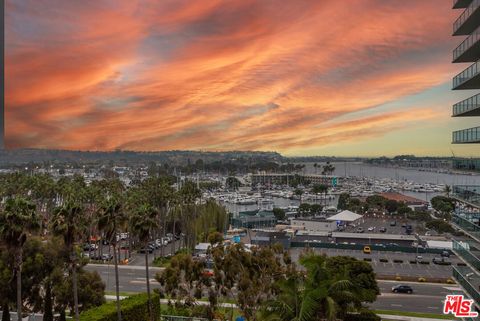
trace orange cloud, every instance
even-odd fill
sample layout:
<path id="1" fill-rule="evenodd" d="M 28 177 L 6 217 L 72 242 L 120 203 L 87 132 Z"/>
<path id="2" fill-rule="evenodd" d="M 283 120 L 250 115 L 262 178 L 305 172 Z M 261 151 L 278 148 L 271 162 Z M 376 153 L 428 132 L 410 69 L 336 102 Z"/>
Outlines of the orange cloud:
<path id="1" fill-rule="evenodd" d="M 34 0 L 20 3 L 9 0 L 7 4 L 6 29 L 6 128 L 8 147 L 38 147 L 97 150 L 120 148 L 134 150 L 197 149 L 265 149 L 285 152 L 326 145 L 336 141 L 362 139 L 404 128 L 419 118 L 433 119 L 438 113 L 426 105 L 400 112 L 379 107 L 427 90 L 448 81 L 455 69 L 449 62 L 453 42 L 449 36 L 455 13 L 446 5 L 440 6 L 437 0 L 409 1 L 353 0 L 347 6 L 336 1 L 218 1 L 132 1 L 117 3 L 98 1 L 89 5 L 51 0 L 47 10 L 37 10 L 39 3 Z M 367 110 L 373 115 L 353 120 L 357 112 Z"/>

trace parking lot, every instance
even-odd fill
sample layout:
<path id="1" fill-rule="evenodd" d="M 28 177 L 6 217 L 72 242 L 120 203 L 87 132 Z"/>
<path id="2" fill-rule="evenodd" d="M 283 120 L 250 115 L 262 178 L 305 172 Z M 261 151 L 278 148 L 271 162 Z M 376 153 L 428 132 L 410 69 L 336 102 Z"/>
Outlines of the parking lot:
<path id="1" fill-rule="evenodd" d="M 344 231 L 347 232 L 356 232 L 360 226 L 362 227 L 365 233 L 397 234 L 398 235 L 402 234 L 406 234 L 405 228 L 401 226 L 407 224 L 413 226 L 412 234 L 414 234 L 417 226 L 417 222 L 404 219 L 394 218 L 389 217 L 385 216 L 379 217 L 364 217 L 360 223 L 353 226 L 347 226 Z M 379 232 L 383 226 L 387 230 L 383 233 Z M 395 222 L 395 226 L 391 226 L 391 222 Z"/>
<path id="2" fill-rule="evenodd" d="M 452 276 L 452 267 L 449 265 L 441 265 L 433 264 L 432 259 L 440 256 L 435 254 L 419 253 L 422 257 L 421 261 L 428 262 L 428 264 L 410 263 L 410 261 L 416 261 L 417 253 L 389 252 L 374 251 L 370 254 L 365 254 L 361 251 L 337 249 L 324 249 L 314 248 L 314 252 L 318 254 L 325 254 L 328 256 L 351 256 L 361 260 L 365 258 L 370 258 L 372 262 L 369 262 L 372 266 L 375 272 L 379 275 L 385 275 L 433 278 L 448 278 Z M 300 254 L 305 250 L 301 248 L 291 248 L 290 253 L 294 262 L 298 262 Z M 448 260 L 454 265 L 461 261 L 452 254 Z M 401 263 L 395 263 L 394 260 L 399 260 L 404 261 Z M 388 262 L 382 262 L 379 260 L 385 260 Z"/>

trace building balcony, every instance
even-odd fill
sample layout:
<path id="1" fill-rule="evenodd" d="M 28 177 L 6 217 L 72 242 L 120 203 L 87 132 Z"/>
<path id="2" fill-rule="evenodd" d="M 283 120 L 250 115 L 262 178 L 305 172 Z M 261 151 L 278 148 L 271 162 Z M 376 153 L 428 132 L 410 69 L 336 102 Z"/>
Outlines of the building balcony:
<path id="1" fill-rule="evenodd" d="M 454 49 L 453 54 L 453 63 L 466 62 L 473 62 L 477 61 L 480 57 L 480 27 L 477 27 L 474 32 L 469 35 L 461 44 Z"/>
<path id="2" fill-rule="evenodd" d="M 480 24 L 480 0 L 472 0 L 468 6 L 454 23 L 453 26 L 453 36 L 462 35 L 468 35 L 472 33 Z"/>
<path id="3" fill-rule="evenodd" d="M 480 127 L 475 127 L 473 128 L 456 131 L 455 130 L 452 134 L 452 143 L 455 144 L 465 144 L 476 143 L 480 143 Z"/>
<path id="4" fill-rule="evenodd" d="M 454 9 L 467 8 L 470 4 L 473 1 L 471 0 L 453 0 L 453 4 L 452 8 Z"/>
<path id="5" fill-rule="evenodd" d="M 474 207 L 480 208 L 480 186 L 476 185 L 454 185 L 453 188 L 452 195 L 456 198 L 467 203 L 470 203 Z M 469 217 L 467 218 L 476 220 L 476 222 L 480 222 L 480 213 L 466 213 L 464 214 Z M 476 215 L 478 216 L 471 216 Z"/>
<path id="6" fill-rule="evenodd" d="M 451 223 L 457 228 L 463 231 L 467 234 L 473 239 L 478 242 L 480 242 L 480 227 L 478 224 L 478 217 L 480 217 L 480 213 L 474 213 L 476 214 L 468 213 L 457 213 L 452 215 Z M 472 218 L 476 216 L 476 221 Z M 471 214 L 472 216 L 468 215 Z"/>
<path id="7" fill-rule="evenodd" d="M 465 262 L 469 264 L 470 266 L 480 272 L 480 258 L 479 260 L 480 253 L 478 249 L 480 244 L 472 242 L 460 242 L 453 240 L 452 248 L 454 253 Z"/>
<path id="8" fill-rule="evenodd" d="M 453 277 L 457 282 L 464 290 L 469 297 L 474 300 L 477 306 L 480 304 L 480 276 L 473 270 L 468 266 L 452 266 L 453 272 Z"/>
<path id="9" fill-rule="evenodd" d="M 455 104 L 453 106 L 453 117 L 463 117 L 476 116 L 480 116 L 480 94 L 476 95 Z"/>
<path id="10" fill-rule="evenodd" d="M 453 90 L 470 89 L 480 89 L 480 60 L 479 60 L 468 67 L 453 78 Z"/>

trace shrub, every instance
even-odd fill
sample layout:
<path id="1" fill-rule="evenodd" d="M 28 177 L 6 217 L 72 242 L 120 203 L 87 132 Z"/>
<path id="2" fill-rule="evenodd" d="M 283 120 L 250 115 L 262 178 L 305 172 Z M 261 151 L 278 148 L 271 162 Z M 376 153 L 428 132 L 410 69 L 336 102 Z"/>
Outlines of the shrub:
<path id="1" fill-rule="evenodd" d="M 420 261 L 419 263 L 421 264 L 428 265 L 431 263 L 428 261 Z"/>
<path id="2" fill-rule="evenodd" d="M 363 261 L 366 261 L 371 262 L 373 260 L 370 258 L 363 258 Z"/>
<path id="3" fill-rule="evenodd" d="M 426 278 L 422 277 L 419 277 L 418 280 L 418 282 L 426 282 L 427 281 Z"/>
<path id="4" fill-rule="evenodd" d="M 458 261 L 457 266 L 467 266 L 467 264 L 463 262 L 459 262 Z"/>
<path id="5" fill-rule="evenodd" d="M 388 263 L 388 259 L 384 258 L 380 258 L 379 261 L 384 263 Z"/>
<path id="6" fill-rule="evenodd" d="M 393 262 L 396 263 L 403 263 L 403 260 L 398 259 L 394 259 Z"/>
<path id="7" fill-rule="evenodd" d="M 417 264 L 417 261 L 415 260 L 410 260 L 409 263 L 412 264 Z"/>
<path id="8" fill-rule="evenodd" d="M 401 276 L 397 275 L 395 278 L 396 281 L 401 281 L 402 280 Z"/>
<path id="9" fill-rule="evenodd" d="M 455 281 L 449 278 L 450 279 L 447 279 L 446 283 L 449 284 L 455 284 Z"/>
<path id="10" fill-rule="evenodd" d="M 123 319 L 131 321 L 143 321 L 148 320 L 148 298 L 146 293 L 131 296 L 121 301 L 121 308 Z M 82 312 L 80 316 L 80 321 L 113 321 L 117 320 L 116 307 L 116 302 L 113 301 L 92 309 Z M 152 307 L 154 315 L 159 315 L 160 311 L 159 298 L 158 294 L 152 294 Z"/>

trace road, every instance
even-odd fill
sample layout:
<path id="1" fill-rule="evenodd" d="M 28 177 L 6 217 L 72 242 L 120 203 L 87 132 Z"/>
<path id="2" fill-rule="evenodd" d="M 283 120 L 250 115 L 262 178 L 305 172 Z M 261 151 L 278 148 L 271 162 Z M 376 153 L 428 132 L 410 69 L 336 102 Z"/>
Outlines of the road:
<path id="1" fill-rule="evenodd" d="M 446 294 L 457 292 L 461 289 L 456 285 L 421 283 L 412 283 L 411 285 L 414 290 L 414 294 L 397 294 L 391 293 L 391 287 L 401 282 L 379 280 L 378 282 L 381 294 L 373 305 L 374 309 L 395 310 L 416 312 L 437 313 L 442 313 L 442 303 Z M 120 292 L 146 292 L 145 272 L 145 268 L 141 266 L 119 266 Z M 115 277 L 113 265 L 97 265 L 90 264 L 85 267 L 90 271 L 97 271 L 106 285 L 106 290 L 110 292 L 115 292 Z M 162 270 L 161 268 L 150 267 L 150 276 L 152 289 L 160 287 L 154 278 L 155 273 Z"/>

